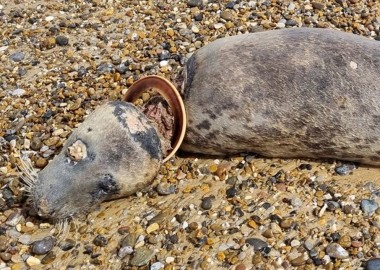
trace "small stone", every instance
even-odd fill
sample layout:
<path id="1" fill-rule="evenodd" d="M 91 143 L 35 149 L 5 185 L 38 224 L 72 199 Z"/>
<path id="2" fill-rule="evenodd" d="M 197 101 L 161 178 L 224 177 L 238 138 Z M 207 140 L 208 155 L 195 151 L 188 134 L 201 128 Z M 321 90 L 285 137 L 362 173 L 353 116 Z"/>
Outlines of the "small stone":
<path id="1" fill-rule="evenodd" d="M 199 33 L 199 29 L 196 25 L 192 25 L 191 30 L 193 33 Z"/>
<path id="2" fill-rule="evenodd" d="M 3 252 L 1 253 L 0 254 L 0 259 L 5 262 L 7 262 L 11 260 L 12 256 L 10 253 L 7 253 Z"/>
<path id="3" fill-rule="evenodd" d="M 55 47 L 56 45 L 56 39 L 52 37 L 48 37 L 43 40 L 42 40 L 41 44 L 41 48 L 44 49 L 51 49 Z"/>
<path id="4" fill-rule="evenodd" d="M 59 245 L 58 245 L 61 250 L 66 251 L 70 250 L 75 247 L 76 242 L 74 240 L 70 239 L 67 239 L 59 243 Z"/>
<path id="5" fill-rule="evenodd" d="M 284 229 L 288 229 L 292 227 L 293 223 L 293 220 L 289 218 L 285 218 L 287 219 L 283 219 L 280 223 L 280 227 Z"/>
<path id="6" fill-rule="evenodd" d="M 295 197 L 291 199 L 291 204 L 293 207 L 298 208 L 302 206 L 303 204 L 302 200 L 300 198 L 296 197 Z"/>
<path id="7" fill-rule="evenodd" d="M 215 30 L 217 30 L 223 27 L 225 25 L 222 23 L 218 23 L 214 24 L 214 26 Z"/>
<path id="8" fill-rule="evenodd" d="M 326 6 L 322 3 L 318 2 L 313 2 L 311 3 L 313 8 L 319 10 L 323 10 L 325 7 Z"/>
<path id="9" fill-rule="evenodd" d="M 264 241 L 258 238 L 247 238 L 245 241 L 245 242 L 253 247 L 254 251 L 260 251 L 265 248 L 268 247 L 268 244 Z"/>
<path id="10" fill-rule="evenodd" d="M 301 243 L 299 243 L 301 242 L 296 239 L 295 239 L 291 241 L 290 245 L 291 247 L 295 247 L 300 246 Z"/>
<path id="11" fill-rule="evenodd" d="M 335 172 L 339 175 L 345 175 L 349 174 L 352 170 L 356 169 L 356 166 L 353 164 L 344 164 L 335 168 Z"/>
<path id="12" fill-rule="evenodd" d="M 296 267 L 304 265 L 306 262 L 303 255 L 300 256 L 296 258 L 291 260 L 290 263 L 291 265 Z"/>
<path id="13" fill-rule="evenodd" d="M 285 26 L 297 26 L 298 25 L 297 21 L 293 20 L 294 19 L 291 19 L 287 20 L 285 24 L 287 25 Z"/>
<path id="14" fill-rule="evenodd" d="M 134 266 L 142 266 L 148 264 L 155 254 L 155 253 L 154 249 L 152 249 L 144 247 L 140 247 L 135 250 L 135 253 L 133 257 L 130 262 L 131 265 Z"/>
<path id="15" fill-rule="evenodd" d="M 168 66 L 169 62 L 170 61 L 164 60 L 162 61 L 160 61 L 159 65 L 161 66 L 159 67 L 164 67 Z"/>
<path id="16" fill-rule="evenodd" d="M 293 11 L 295 8 L 296 7 L 294 3 L 290 3 L 287 8 L 289 12 L 290 11 Z"/>
<path id="17" fill-rule="evenodd" d="M 187 3 L 188 6 L 191 7 L 201 7 L 203 5 L 203 1 L 201 0 L 188 0 Z"/>
<path id="18" fill-rule="evenodd" d="M 150 267 L 150 270 L 158 270 L 163 269 L 165 265 L 163 263 L 159 262 L 157 262 L 153 263 Z"/>
<path id="19" fill-rule="evenodd" d="M 298 168 L 301 170 L 311 170 L 312 169 L 312 165 L 310 164 L 309 164 L 305 163 L 307 164 L 303 163 L 301 164 L 300 164 Z"/>
<path id="20" fill-rule="evenodd" d="M 175 261 L 175 258 L 171 256 L 170 256 L 166 258 L 165 261 L 168 265 L 169 264 Z"/>
<path id="21" fill-rule="evenodd" d="M 197 21 L 202 21 L 203 19 L 203 13 L 198 13 L 194 15 L 194 20 Z"/>
<path id="22" fill-rule="evenodd" d="M 363 212 L 367 215 L 371 215 L 374 214 L 378 207 L 378 205 L 376 201 L 374 200 L 365 199 L 361 201 L 361 208 Z"/>
<path id="23" fill-rule="evenodd" d="M 167 35 L 170 35 L 168 36 L 173 37 L 174 35 L 175 34 L 173 29 L 172 28 L 168 28 L 166 31 Z"/>
<path id="24" fill-rule="evenodd" d="M 56 39 L 56 43 L 60 46 L 64 46 L 68 45 L 69 41 L 69 39 L 65 36 L 59 35 L 61 36 L 57 36 Z"/>
<path id="25" fill-rule="evenodd" d="M 23 96 L 26 92 L 24 89 L 18 88 L 14 90 L 9 93 L 13 96 Z"/>
<path id="26" fill-rule="evenodd" d="M 40 265 L 41 263 L 41 262 L 38 258 L 31 256 L 29 256 L 26 261 L 27 265 L 31 267 L 33 266 Z"/>
<path id="27" fill-rule="evenodd" d="M 152 223 L 152 224 L 148 226 L 146 230 L 147 232 L 147 234 L 149 234 L 159 229 L 159 224 L 157 223 Z"/>
<path id="28" fill-rule="evenodd" d="M 41 169 L 45 167 L 48 163 L 48 160 L 44 158 L 40 157 L 36 160 L 35 165 L 36 167 Z"/>
<path id="29" fill-rule="evenodd" d="M 122 247 L 127 246 L 134 247 L 136 243 L 137 239 L 137 235 L 134 233 L 130 233 L 126 235 L 120 242 L 120 246 Z"/>
<path id="30" fill-rule="evenodd" d="M 48 264 L 52 262 L 56 259 L 56 254 L 53 252 L 51 251 L 47 253 L 46 256 L 45 256 L 41 259 L 41 263 L 44 264 Z"/>
<path id="31" fill-rule="evenodd" d="M 371 258 L 373 259 L 369 259 L 366 264 L 366 269 L 369 270 L 379 270 L 380 268 L 380 258 Z"/>
<path id="32" fill-rule="evenodd" d="M 167 195 L 174 194 L 176 190 L 175 186 L 165 182 L 163 183 L 159 183 L 156 188 L 157 193 L 160 195 Z"/>
<path id="33" fill-rule="evenodd" d="M 15 62 L 19 62 L 23 60 L 24 60 L 25 56 L 26 55 L 22 52 L 16 52 L 14 53 L 9 56 L 10 60 L 11 60 Z"/>
<path id="34" fill-rule="evenodd" d="M 8 241 L 6 236 L 0 235 L 0 252 L 5 251 L 7 249 Z"/>
<path id="35" fill-rule="evenodd" d="M 227 21 L 232 20 L 233 17 L 231 12 L 228 10 L 224 10 L 220 13 L 220 17 L 225 20 Z"/>
<path id="36" fill-rule="evenodd" d="M 223 251 L 219 251 L 216 255 L 217 260 L 221 262 L 225 260 L 226 257 Z"/>
<path id="37" fill-rule="evenodd" d="M 45 20 L 48 22 L 53 20 L 56 18 L 53 16 L 47 16 L 46 18 L 45 16 Z"/>
<path id="38" fill-rule="evenodd" d="M 329 244 L 326 248 L 326 252 L 330 257 L 338 259 L 344 259 L 349 257 L 349 254 L 343 247 L 336 243 L 331 243 L 333 244 Z"/>
<path id="39" fill-rule="evenodd" d="M 36 254 L 37 255 L 43 255 L 48 253 L 53 247 L 55 243 L 55 239 L 53 237 L 49 236 L 42 239 L 43 240 L 36 241 L 32 244 L 32 248 L 31 249 L 32 253 Z"/>
<path id="40" fill-rule="evenodd" d="M 241 263 L 241 264 L 236 265 L 235 270 L 246 270 L 247 269 L 245 265 Z"/>
<path id="41" fill-rule="evenodd" d="M 103 235 L 98 235 L 94 238 L 93 243 L 93 244 L 97 246 L 102 247 L 106 246 L 108 243 L 107 237 L 106 239 Z"/>
<path id="42" fill-rule="evenodd" d="M 335 211 L 335 210 L 340 208 L 340 204 L 338 202 L 334 201 L 328 201 L 326 202 L 327 208 L 330 211 Z"/>
<path id="43" fill-rule="evenodd" d="M 344 248 L 349 248 L 351 245 L 351 237 L 347 234 L 344 235 L 338 239 L 337 243 L 340 245 Z"/>
<path id="44" fill-rule="evenodd" d="M 121 247 L 118 251 L 118 257 L 123 258 L 127 255 L 128 255 L 132 254 L 134 250 L 133 249 L 131 246 L 123 246 L 125 247 Z"/>
<path id="45" fill-rule="evenodd" d="M 16 226 L 20 222 L 23 217 L 20 210 L 16 210 L 10 214 L 7 219 L 5 223 L 7 225 L 12 227 Z"/>
<path id="46" fill-rule="evenodd" d="M 212 207 L 212 199 L 210 197 L 206 197 L 202 199 L 201 208 L 205 210 L 210 210 Z"/>
<path id="47" fill-rule="evenodd" d="M 227 198 L 232 198 L 237 194 L 237 190 L 236 189 L 232 187 L 233 188 L 230 188 L 226 190 L 226 194 Z"/>

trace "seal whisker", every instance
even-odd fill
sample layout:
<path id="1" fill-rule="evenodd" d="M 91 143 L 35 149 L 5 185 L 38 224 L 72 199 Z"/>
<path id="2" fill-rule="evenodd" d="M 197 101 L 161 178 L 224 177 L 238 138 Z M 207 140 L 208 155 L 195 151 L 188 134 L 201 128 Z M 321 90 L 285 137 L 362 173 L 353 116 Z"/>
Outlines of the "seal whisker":
<path id="1" fill-rule="evenodd" d="M 26 159 L 19 151 L 19 156 L 20 164 L 18 167 L 18 168 L 22 174 L 21 177 L 25 184 L 25 188 L 28 193 L 30 193 L 31 190 L 37 180 L 37 170 L 33 168 L 33 166 L 31 163 L 29 158 Z"/>

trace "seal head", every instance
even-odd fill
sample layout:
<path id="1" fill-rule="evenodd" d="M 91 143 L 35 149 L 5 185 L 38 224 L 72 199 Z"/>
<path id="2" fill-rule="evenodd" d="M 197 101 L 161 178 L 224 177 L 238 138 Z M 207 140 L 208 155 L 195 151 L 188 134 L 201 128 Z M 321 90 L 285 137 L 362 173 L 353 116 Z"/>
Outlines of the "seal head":
<path id="1" fill-rule="evenodd" d="M 32 205 L 40 216 L 55 219 L 64 219 L 88 213 L 102 201 L 123 197 L 132 194 L 148 185 L 157 174 L 162 160 L 161 143 L 157 133 L 148 120 L 135 106 L 126 102 L 116 101 L 105 104 L 94 111 L 69 137 L 60 154 L 53 159 L 39 174 L 31 189 L 31 195 Z"/>

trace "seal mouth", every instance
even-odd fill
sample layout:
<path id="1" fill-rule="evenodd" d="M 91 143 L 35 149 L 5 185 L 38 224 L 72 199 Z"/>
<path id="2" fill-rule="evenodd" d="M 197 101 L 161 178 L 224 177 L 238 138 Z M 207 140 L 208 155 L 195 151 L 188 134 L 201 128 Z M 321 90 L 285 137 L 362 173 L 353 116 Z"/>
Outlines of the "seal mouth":
<path id="1" fill-rule="evenodd" d="M 168 161 L 178 150 L 185 136 L 187 119 L 184 103 L 181 96 L 175 86 L 168 80 L 162 77 L 154 75 L 153 75 L 142 78 L 129 87 L 123 99 L 124 101 L 133 103 L 140 98 L 143 93 L 151 89 L 155 90 L 167 103 L 172 111 L 172 115 L 174 119 L 174 124 L 170 141 L 171 147 L 166 156 L 164 157 L 163 162 Z"/>

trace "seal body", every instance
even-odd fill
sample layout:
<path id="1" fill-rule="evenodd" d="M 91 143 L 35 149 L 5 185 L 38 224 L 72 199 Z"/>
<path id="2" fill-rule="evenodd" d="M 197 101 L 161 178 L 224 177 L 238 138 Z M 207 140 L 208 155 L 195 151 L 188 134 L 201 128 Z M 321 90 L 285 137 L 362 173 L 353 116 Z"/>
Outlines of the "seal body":
<path id="1" fill-rule="evenodd" d="M 253 152 L 269 157 L 278 157 L 329 158 L 354 161 L 372 165 L 380 165 L 380 43 L 363 37 L 334 30 L 298 28 L 272 31 L 229 37 L 217 40 L 195 52 L 186 64 L 185 79 L 182 90 L 188 118 L 187 132 L 181 148 L 185 151 L 204 154 L 219 155 Z"/>
<path id="2" fill-rule="evenodd" d="M 34 207 L 41 216 L 56 219 L 62 219 L 88 213 L 102 201 L 130 195 L 148 185 L 158 173 L 162 158 L 159 136 L 146 117 L 132 104 L 118 101 L 105 104 L 95 110 L 69 137 L 62 150 L 39 174 L 31 189 L 31 199 Z"/>

